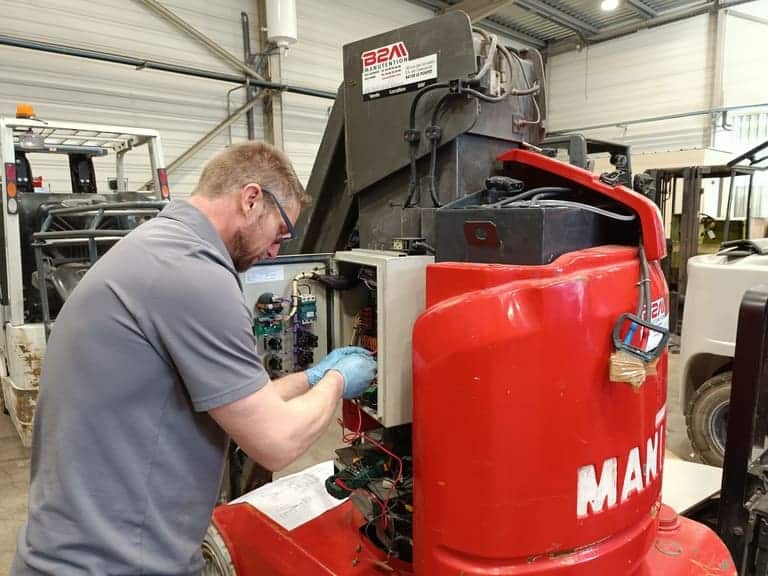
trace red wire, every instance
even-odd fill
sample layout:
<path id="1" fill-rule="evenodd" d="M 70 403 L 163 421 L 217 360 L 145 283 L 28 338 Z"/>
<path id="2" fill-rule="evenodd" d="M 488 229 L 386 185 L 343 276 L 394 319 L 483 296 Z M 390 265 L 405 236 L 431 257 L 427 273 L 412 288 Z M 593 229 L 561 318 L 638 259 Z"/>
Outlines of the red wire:
<path id="1" fill-rule="evenodd" d="M 365 495 L 369 495 L 366 490 L 358 489 L 354 489 L 350 487 L 340 478 L 336 478 L 335 483 L 343 489 L 351 493 L 355 492 L 359 492 Z M 386 518 L 386 509 L 382 503 L 374 495 L 373 499 L 378 505 L 381 509 L 383 518 Z"/>
<path id="2" fill-rule="evenodd" d="M 369 442 L 398 463 L 398 471 L 388 491 L 383 504 L 379 502 L 384 513 L 384 528 L 388 527 L 388 519 L 386 512 L 395 488 L 402 478 L 403 468 L 403 464 L 402 459 L 384 446 L 369 436 L 362 432 L 362 412 L 359 400 L 354 401 L 357 408 L 357 429 L 353 432 L 351 436 L 344 432 L 345 428 L 343 422 L 339 421 L 342 427 L 342 438 L 344 442 L 351 443 L 358 439 L 361 439 Z"/>

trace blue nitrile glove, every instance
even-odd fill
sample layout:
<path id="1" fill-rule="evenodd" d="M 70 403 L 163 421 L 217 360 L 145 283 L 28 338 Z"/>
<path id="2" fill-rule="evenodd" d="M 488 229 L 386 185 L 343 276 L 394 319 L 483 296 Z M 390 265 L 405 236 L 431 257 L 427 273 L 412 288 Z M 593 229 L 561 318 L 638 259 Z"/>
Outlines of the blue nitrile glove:
<path id="1" fill-rule="evenodd" d="M 366 350 L 366 353 L 353 353 L 342 358 L 332 369 L 339 372 L 342 376 L 344 381 L 343 398 L 348 399 L 359 397 L 370 385 L 376 376 L 377 366 L 376 360 Z"/>
<path id="2" fill-rule="evenodd" d="M 314 366 L 305 371 L 309 382 L 309 386 L 311 387 L 317 384 L 327 371 L 334 368 L 337 363 L 343 358 L 351 354 L 370 354 L 370 352 L 361 347 L 348 346 L 335 349 Z"/>

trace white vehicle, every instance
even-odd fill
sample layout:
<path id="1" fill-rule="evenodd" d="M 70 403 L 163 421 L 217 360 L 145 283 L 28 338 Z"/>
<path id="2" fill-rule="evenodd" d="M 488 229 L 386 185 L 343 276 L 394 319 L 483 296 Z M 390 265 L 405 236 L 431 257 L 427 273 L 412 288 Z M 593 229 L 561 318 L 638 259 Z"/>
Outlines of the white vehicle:
<path id="1" fill-rule="evenodd" d="M 63 302 L 85 272 L 103 253 L 135 226 L 158 213 L 170 198 L 159 133 L 154 130 L 37 119 L 31 106 L 20 104 L 15 117 L 0 117 L 0 181 L 2 205 L 0 268 L 0 377 L 2 381 L 2 400 L 24 445 L 30 445 L 40 375 L 48 330 Z M 145 191 L 128 191 L 126 174 L 140 178 Z M 97 184 L 95 163 L 104 179 Z"/>
<path id="2" fill-rule="evenodd" d="M 695 256 L 687 261 L 688 279 L 681 338 L 682 405 L 685 409 L 688 434 L 695 451 L 705 463 L 722 466 L 728 418 L 734 352 L 739 308 L 745 291 L 761 284 L 768 284 L 768 238 L 727 242 L 719 253 Z"/>

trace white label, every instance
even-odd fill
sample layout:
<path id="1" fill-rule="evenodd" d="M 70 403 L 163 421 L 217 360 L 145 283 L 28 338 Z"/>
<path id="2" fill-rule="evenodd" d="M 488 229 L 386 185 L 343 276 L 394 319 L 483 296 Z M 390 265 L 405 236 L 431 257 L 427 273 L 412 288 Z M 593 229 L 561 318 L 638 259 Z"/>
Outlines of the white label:
<path id="1" fill-rule="evenodd" d="M 433 54 L 411 60 L 403 41 L 364 52 L 361 56 L 362 60 L 362 92 L 364 101 L 402 93 L 407 91 L 416 90 L 437 80 L 437 54 Z"/>
<path id="2" fill-rule="evenodd" d="M 663 298 L 659 298 L 651 303 L 651 307 L 650 322 L 655 325 L 665 329 L 669 329 L 669 315 L 667 310 L 665 301 Z M 645 348 L 645 352 L 652 350 L 658 345 L 662 338 L 662 333 L 654 331 L 650 331 Z"/>
<path id="3" fill-rule="evenodd" d="M 255 266 L 246 271 L 244 280 L 246 284 L 264 283 L 271 282 L 279 282 L 284 281 L 284 267 L 275 265 L 276 266 Z"/>

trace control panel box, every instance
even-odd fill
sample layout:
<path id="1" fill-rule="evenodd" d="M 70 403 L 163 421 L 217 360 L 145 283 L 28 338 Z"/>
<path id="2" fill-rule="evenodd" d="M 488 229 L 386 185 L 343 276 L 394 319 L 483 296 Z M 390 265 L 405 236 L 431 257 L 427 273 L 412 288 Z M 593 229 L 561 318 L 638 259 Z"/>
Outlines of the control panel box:
<path id="1" fill-rule="evenodd" d="M 399 252 L 357 249 L 334 253 L 334 266 L 340 275 L 358 278 L 358 283 L 350 290 L 334 292 L 334 310 L 333 347 L 355 344 L 371 349 L 376 353 L 378 366 L 377 382 L 361 397 L 362 408 L 386 427 L 410 423 L 412 419 L 412 332 L 415 321 L 425 308 L 426 266 L 434 261 L 433 256 L 408 256 Z"/>
<path id="2" fill-rule="evenodd" d="M 289 373 L 304 370 L 324 357 L 329 350 L 331 297 L 325 286 L 309 279 L 315 273 L 327 274 L 330 270 L 330 257 L 309 255 L 305 256 L 288 256 L 261 263 L 253 267 L 241 276 L 246 303 L 252 312 L 254 333 L 257 343 L 257 350 L 271 378 L 275 379 Z"/>
<path id="3" fill-rule="evenodd" d="M 412 418 L 412 332 L 414 323 L 425 307 L 426 266 L 434 261 L 433 256 L 409 255 L 399 252 L 356 249 L 328 255 L 308 255 L 286 256 L 260 263 L 242 276 L 246 301 L 253 312 L 254 328 L 259 353 L 272 379 L 305 369 L 319 361 L 332 349 L 347 346 L 361 346 L 375 354 L 378 366 L 377 378 L 360 399 L 361 408 L 386 428 L 410 423 Z"/>

